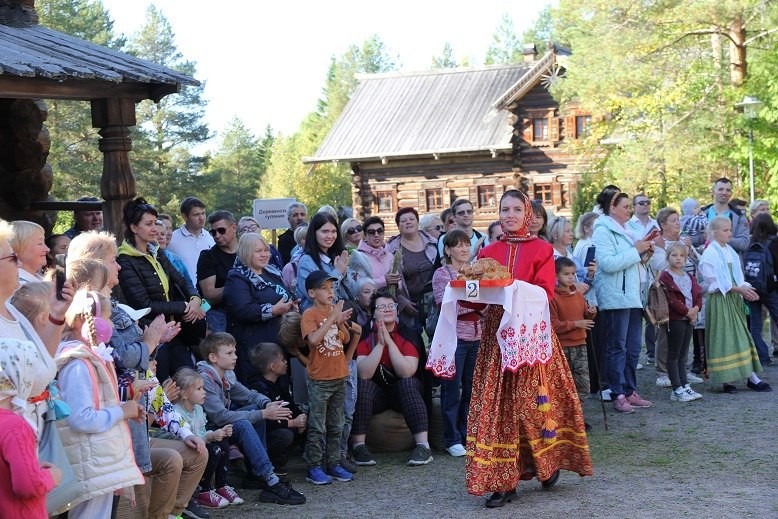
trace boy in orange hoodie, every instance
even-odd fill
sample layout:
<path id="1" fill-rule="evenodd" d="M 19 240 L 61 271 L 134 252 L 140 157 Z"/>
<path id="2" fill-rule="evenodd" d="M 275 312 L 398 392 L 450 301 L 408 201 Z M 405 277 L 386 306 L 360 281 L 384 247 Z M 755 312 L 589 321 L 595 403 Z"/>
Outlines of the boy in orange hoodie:
<path id="1" fill-rule="evenodd" d="M 574 284 L 576 280 L 576 265 L 571 259 L 564 257 L 558 257 L 555 261 L 557 284 L 554 297 L 550 303 L 550 314 L 552 326 L 557 335 L 566 357 L 573 376 L 577 392 L 581 401 L 588 397 L 590 391 L 588 365 L 586 346 L 586 334 L 593 326 L 597 308 L 588 305 L 581 293 L 577 291 Z"/>

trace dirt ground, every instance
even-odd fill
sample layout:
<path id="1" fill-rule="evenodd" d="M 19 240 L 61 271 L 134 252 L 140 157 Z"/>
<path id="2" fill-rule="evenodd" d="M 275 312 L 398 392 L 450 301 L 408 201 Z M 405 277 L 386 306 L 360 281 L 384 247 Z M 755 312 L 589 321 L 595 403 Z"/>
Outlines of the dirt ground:
<path id="1" fill-rule="evenodd" d="M 544 492 L 537 481 L 521 483 L 518 500 L 500 509 L 484 509 L 484 498 L 468 495 L 464 485 L 464 458 L 453 458 L 444 452 L 434 452 L 434 462 L 418 468 L 404 465 L 410 453 L 376 454 L 377 466 L 360 468 L 354 481 L 318 487 L 305 482 L 305 471 L 301 459 L 290 465 L 290 478 L 294 486 L 308 497 L 305 505 L 290 507 L 258 503 L 258 490 L 236 488 L 247 503 L 210 512 L 213 519 L 295 516 L 301 518 L 376 517 L 385 518 L 418 517 L 453 518 L 481 516 L 512 517 L 529 514 L 537 518 L 565 517 L 574 518 L 662 518 L 693 517 L 716 518 L 778 517 L 778 464 L 776 458 L 778 398 L 778 363 L 766 368 L 762 376 L 777 389 L 773 393 L 756 393 L 745 388 L 743 381 L 735 395 L 724 394 L 704 383 L 694 386 L 705 398 L 691 403 L 670 402 L 670 390 L 656 387 L 653 365 L 638 372 L 640 394 L 654 402 L 654 408 L 637 410 L 633 415 L 619 415 L 606 403 L 609 431 L 605 430 L 599 401 L 589 399 L 584 406 L 586 420 L 594 426 L 589 438 L 595 476 L 584 478 L 563 471 L 558 486 Z"/>

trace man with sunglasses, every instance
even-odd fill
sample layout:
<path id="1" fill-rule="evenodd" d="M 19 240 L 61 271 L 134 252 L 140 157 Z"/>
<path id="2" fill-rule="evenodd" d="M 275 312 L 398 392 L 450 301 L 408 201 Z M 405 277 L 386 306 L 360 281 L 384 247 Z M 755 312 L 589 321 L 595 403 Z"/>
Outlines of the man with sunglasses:
<path id="1" fill-rule="evenodd" d="M 469 236 L 471 247 L 470 253 L 471 257 L 475 257 L 479 250 L 490 243 L 487 236 L 473 228 L 474 214 L 474 209 L 472 204 L 467 198 L 459 198 L 451 205 L 451 212 L 455 221 L 455 228 L 463 231 Z M 438 248 L 438 257 L 443 258 L 443 243 L 444 233 L 439 236 L 437 244 Z"/>
<path id="2" fill-rule="evenodd" d="M 659 226 L 656 220 L 650 216 L 651 208 L 651 201 L 645 194 L 639 194 L 633 197 L 633 216 L 627 223 L 627 228 L 632 232 L 634 240 L 641 240 L 653 230 L 659 230 Z"/>
<path id="3" fill-rule="evenodd" d="M 206 322 L 211 333 L 226 331 L 226 310 L 222 304 L 223 292 L 229 270 L 233 267 L 238 250 L 237 225 L 232 213 L 228 211 L 216 211 L 207 219 L 210 226 L 210 234 L 216 243 L 211 249 L 201 252 L 197 265 L 197 272 L 198 286 L 201 293 L 211 306 L 206 315 Z"/>
<path id="4" fill-rule="evenodd" d="M 180 205 L 180 211 L 184 221 L 181 227 L 174 231 L 168 245 L 168 250 L 179 256 L 183 261 L 190 275 L 192 284 L 197 287 L 197 264 L 201 252 L 214 246 L 214 240 L 208 232 L 204 232 L 206 217 L 206 208 L 204 203 L 195 197 L 186 197 Z"/>

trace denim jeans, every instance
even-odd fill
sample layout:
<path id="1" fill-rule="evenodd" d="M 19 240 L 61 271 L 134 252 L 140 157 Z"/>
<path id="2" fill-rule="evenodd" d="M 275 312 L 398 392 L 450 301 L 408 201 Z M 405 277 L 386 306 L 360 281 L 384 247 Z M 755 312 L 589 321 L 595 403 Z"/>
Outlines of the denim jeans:
<path id="1" fill-rule="evenodd" d="M 233 423 L 233 432 L 231 437 L 231 441 L 237 444 L 244 455 L 248 468 L 252 473 L 265 479 L 274 474 L 274 468 L 268 457 L 265 441 L 265 420 L 261 419 L 253 424 L 247 420 L 239 420 Z"/>
<path id="2" fill-rule="evenodd" d="M 613 398 L 622 395 L 630 396 L 637 388 L 636 369 L 641 349 L 642 310 L 637 308 L 629 309 L 602 310 L 608 330 L 606 351 L 608 379 Z"/>
<path id="3" fill-rule="evenodd" d="M 473 374 L 480 341 L 470 341 L 458 340 L 455 355 L 455 364 L 456 372 L 454 378 L 450 380 L 441 380 L 441 407 L 445 447 L 450 447 L 456 444 L 465 445 L 467 434 L 467 421 L 470 402 L 472 392 Z"/>
<path id="4" fill-rule="evenodd" d="M 206 314 L 206 321 L 209 333 L 221 332 L 225 332 L 227 328 L 227 315 L 225 310 L 218 308 L 211 308 Z"/>
<path id="5" fill-rule="evenodd" d="M 760 362 L 765 365 L 771 362 L 770 352 L 768 346 L 762 337 L 763 319 L 763 305 L 767 310 L 773 323 L 778 321 L 778 292 L 766 294 L 760 294 L 760 300 L 747 303 L 750 310 L 749 321 L 749 327 L 758 355 Z"/>
<path id="6" fill-rule="evenodd" d="M 344 408 L 344 422 L 342 435 L 340 445 L 341 452 L 345 455 L 348 451 L 348 443 L 351 432 L 357 397 L 357 385 L 358 381 L 356 360 L 352 360 L 348 362 L 349 370 L 349 375 L 346 381 L 346 388 Z"/>
<path id="7" fill-rule="evenodd" d="M 320 381 L 308 379 L 309 410 L 308 423 L 308 433 L 303 458 L 309 467 L 322 466 L 325 461 L 325 444 L 326 446 L 326 466 L 333 466 L 339 464 L 341 456 L 340 444 L 343 432 L 346 389 L 346 381 L 348 377 L 339 379 Z"/>

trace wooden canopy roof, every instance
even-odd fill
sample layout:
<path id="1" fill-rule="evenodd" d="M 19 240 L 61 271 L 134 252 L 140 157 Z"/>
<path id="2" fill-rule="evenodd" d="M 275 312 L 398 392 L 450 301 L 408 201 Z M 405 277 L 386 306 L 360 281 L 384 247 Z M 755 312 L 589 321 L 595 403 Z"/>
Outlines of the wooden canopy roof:
<path id="1" fill-rule="evenodd" d="M 454 154 L 503 151 L 511 149 L 512 128 L 506 106 L 528 91 L 555 63 L 557 49 L 552 49 L 538 61 L 512 65 L 432 70 L 423 72 L 362 75 L 355 93 L 313 157 L 303 157 L 303 162 L 312 164 L 336 161 L 353 162 Z"/>
<path id="2" fill-rule="evenodd" d="M 90 100 L 104 98 L 125 98 L 137 101 L 148 99 L 157 101 L 168 94 L 178 92 L 182 85 L 198 85 L 197 80 L 168 68 L 37 25 L 19 28 L 0 24 L 0 96 L 11 98 L 33 98 Z"/>

